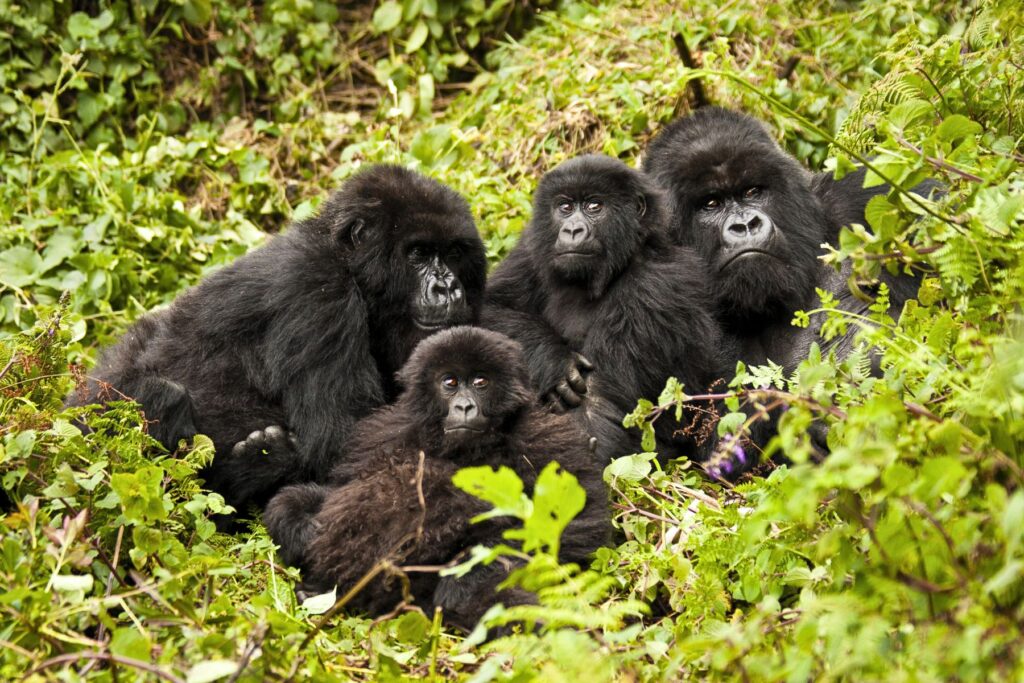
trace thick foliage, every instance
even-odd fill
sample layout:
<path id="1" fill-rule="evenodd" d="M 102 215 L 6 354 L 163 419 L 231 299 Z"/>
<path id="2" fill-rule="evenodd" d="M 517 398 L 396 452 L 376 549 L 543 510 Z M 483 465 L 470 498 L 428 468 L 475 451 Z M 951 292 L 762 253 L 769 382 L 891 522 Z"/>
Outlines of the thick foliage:
<path id="1" fill-rule="evenodd" d="M 417 121 L 419 77 L 393 89 L 322 88 L 329 75 L 350 68 L 344 50 L 319 61 L 318 3 L 101 3 L 86 16 L 73 15 L 83 3 L 53 3 L 49 15 L 0 1 L 0 127 L 0 325 L 9 336 L 0 355 L 0 472 L 4 491 L 18 503 L 0 521 L 0 677 L 59 676 L 69 680 L 233 680 L 435 677 L 493 680 L 732 679 L 761 680 L 1019 680 L 1024 672 L 1024 336 L 1019 305 L 1024 279 L 1022 16 L 1018 3 L 933 4 L 926 10 L 874 0 L 832 13 L 805 3 L 717 2 L 566 5 L 560 13 L 540 13 L 535 30 L 487 55 L 488 71 L 433 118 Z M 67 361 L 85 358 L 132 320 L 259 241 L 261 232 L 300 216 L 364 160 L 418 164 L 469 197 L 495 260 L 508 251 L 529 215 L 529 198 L 541 171 L 582 150 L 629 158 L 693 99 L 686 85 L 700 75 L 708 100 L 767 119 L 786 149 L 817 171 L 827 162 L 844 173 L 858 157 L 902 190 L 930 176 L 950 188 L 941 202 L 921 202 L 897 190 L 869 206 L 870 230 L 845 230 L 834 259 L 851 259 L 861 278 L 908 266 L 923 271 L 923 287 L 895 324 L 880 301 L 872 311 L 884 375 L 870 377 L 866 353 L 837 362 L 813 355 L 788 378 L 777 367 L 740 368 L 730 403 L 788 406 L 777 443 L 797 463 L 724 489 L 683 461 L 662 472 L 650 454 L 618 459 L 607 471 L 624 543 L 601 551 L 590 570 L 560 566 L 551 559 L 580 495 L 567 478 L 541 475 L 531 500 L 506 471 L 465 472 L 456 483 L 522 522 L 508 547 L 478 553 L 528 553 L 517 579 L 540 596 L 540 604 L 493 610 L 484 626 L 517 622 L 521 631 L 484 645 L 482 629 L 464 642 L 443 631 L 439 618 L 410 611 L 377 623 L 337 614 L 321 621 L 334 596 L 294 605 L 295 574 L 278 567 L 263 528 L 233 538 L 216 533 L 210 519 L 223 502 L 200 488 L 193 475 L 212 455 L 206 440 L 178 459 L 158 458 L 129 405 L 105 414 L 108 428 L 84 437 L 58 407 L 69 386 Z M 819 467 L 801 463 L 811 419 L 829 421 L 832 456 Z M 378 15 L 376 31 L 410 41 L 430 3 L 407 2 L 393 28 Z M 162 78 L 161 59 L 191 53 L 205 77 Z M 633 416 L 638 424 L 686 399 L 672 383 Z M 226 53 L 183 14 L 210 7 Z M 173 126 L 175 103 L 203 118 L 223 114 L 222 121 Z M 680 32 L 701 71 L 684 68 L 671 37 Z M 839 332 L 862 321 L 836 313 L 825 331 Z M 737 431 L 749 412 L 725 417 L 722 431 Z"/>

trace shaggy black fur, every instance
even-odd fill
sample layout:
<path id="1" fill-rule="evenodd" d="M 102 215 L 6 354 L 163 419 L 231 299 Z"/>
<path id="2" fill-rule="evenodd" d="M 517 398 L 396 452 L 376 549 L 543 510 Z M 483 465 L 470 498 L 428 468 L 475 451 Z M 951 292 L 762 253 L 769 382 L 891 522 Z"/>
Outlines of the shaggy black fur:
<path id="1" fill-rule="evenodd" d="M 886 187 L 863 189 L 863 170 L 835 181 L 829 173 L 812 174 L 779 147 L 762 124 L 747 115 L 708 106 L 670 124 L 651 144 L 644 159 L 644 171 L 669 194 L 672 206 L 671 235 L 676 243 L 694 248 L 709 266 L 719 322 L 736 342 L 734 359 L 758 366 L 772 360 L 791 372 L 806 358 L 812 342 L 818 342 L 825 354 L 834 347 L 840 357 L 850 353 L 856 329 L 827 343 L 818 334 L 824 315 L 812 316 L 812 324 L 807 330 L 791 326 L 795 310 L 811 310 L 819 306 L 816 287 L 833 292 L 844 310 L 865 315 L 870 303 L 853 295 L 847 283 L 851 273 L 849 264 L 839 273 L 819 260 L 825 242 L 836 244 L 841 227 L 855 222 L 865 224 L 864 209 L 871 196 L 888 191 Z M 915 295 L 918 283 L 915 277 L 882 275 L 890 290 L 890 314 L 897 317 L 906 299 Z M 733 477 L 755 460 L 723 465 Z M 824 448 L 823 431 L 816 429 L 818 445 Z M 773 431 L 770 425 L 758 440 L 765 440 Z M 928 184 L 916 189 L 923 193 L 935 186 Z"/>
<path id="2" fill-rule="evenodd" d="M 614 159 L 593 154 L 567 161 L 543 177 L 535 195 L 532 221 L 514 250 L 492 275 L 488 286 L 483 324 L 516 338 L 525 346 L 533 385 L 556 407 L 572 409 L 598 441 L 599 455 L 613 457 L 637 450 L 636 438 L 621 427 L 622 416 L 633 409 L 638 398 L 657 399 L 670 375 L 679 378 L 690 393 L 704 392 L 722 375 L 723 339 L 708 303 L 710 299 L 704 265 L 692 249 L 671 246 L 666 233 L 667 214 L 662 195 L 643 175 Z M 694 438 L 683 438 L 679 425 L 666 416 L 655 424 L 664 457 L 681 453 L 700 458 L 712 440 L 701 435 L 705 450 L 694 449 Z"/>
<path id="3" fill-rule="evenodd" d="M 651 144 L 645 156 L 644 169 L 670 196 L 672 205 L 671 234 L 677 243 L 695 248 L 709 266 L 720 319 L 728 332 L 739 341 L 739 359 L 758 365 L 770 359 L 792 370 L 806 355 L 810 342 L 818 339 L 817 328 L 806 331 L 791 326 L 794 311 L 817 308 L 816 286 L 836 293 L 844 309 L 861 313 L 869 304 L 853 296 L 846 284 L 850 270 L 838 273 L 818 260 L 825 242 L 836 242 L 840 228 L 853 222 L 866 223 L 862 213 L 868 200 L 888 188 L 862 188 L 862 171 L 835 182 L 830 173 L 812 174 L 779 147 L 762 124 L 748 115 L 707 106 L 670 124 Z M 898 315 L 904 301 L 916 293 L 916 278 L 885 276 L 894 315 Z M 852 337 L 836 339 L 841 355 L 848 350 Z"/>
<path id="4" fill-rule="evenodd" d="M 450 478 L 461 467 L 485 465 L 511 467 L 531 492 L 539 472 L 553 460 L 575 475 L 587 493 L 586 507 L 565 530 L 560 559 L 579 562 L 610 539 L 610 518 L 601 467 L 593 457 L 586 437 L 569 417 L 549 414 L 535 405 L 519 345 L 499 334 L 478 328 L 460 327 L 438 333 L 418 346 L 399 376 L 405 388 L 395 405 L 382 408 L 357 424 L 328 485 L 306 484 L 284 488 L 269 504 L 263 519 L 285 562 L 304 569 L 302 592 L 322 592 L 336 586 L 342 596 L 380 561 L 417 566 L 446 564 L 475 544 L 497 544 L 510 519 L 498 518 L 471 525 L 470 519 L 490 506 L 454 487 Z M 488 607 L 499 600 L 508 604 L 532 599 L 521 591 L 494 592 L 497 585 L 507 576 L 508 566 L 496 563 L 461 577 L 439 577 L 436 572 L 409 572 L 410 589 L 417 603 L 428 610 L 441 605 L 446 622 L 470 629 Z M 402 597 L 400 580 L 391 570 L 374 579 L 350 605 L 377 615 L 394 608 Z"/>
<path id="5" fill-rule="evenodd" d="M 354 176 L 326 202 L 318 216 L 299 222 L 264 246 L 211 275 L 179 297 L 169 309 L 145 316 L 101 360 L 86 387 L 69 397 L 68 404 L 85 405 L 130 397 L 141 403 L 153 435 L 172 451 L 180 440 L 203 432 L 214 440 L 217 456 L 205 475 L 208 484 L 241 512 L 250 502 L 261 506 L 282 484 L 321 479 L 331 470 L 331 456 L 357 420 L 396 395 L 393 376 L 418 342 L 439 328 L 475 321 L 482 298 L 486 265 L 484 249 L 465 199 L 442 184 L 397 166 L 374 166 Z M 276 431 L 265 438 L 258 431 L 269 425 L 282 425 L 298 435 L 298 449 L 264 447 L 284 434 Z"/>

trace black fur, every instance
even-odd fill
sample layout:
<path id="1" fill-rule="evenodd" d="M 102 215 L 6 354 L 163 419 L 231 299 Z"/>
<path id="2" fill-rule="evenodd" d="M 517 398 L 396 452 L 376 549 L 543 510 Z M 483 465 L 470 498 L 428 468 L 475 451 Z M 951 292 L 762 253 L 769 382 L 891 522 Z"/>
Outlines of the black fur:
<path id="1" fill-rule="evenodd" d="M 772 360 L 791 372 L 806 358 L 811 344 L 817 341 L 825 354 L 834 348 L 841 358 L 852 350 L 856 329 L 827 343 L 818 337 L 823 315 L 812 316 L 811 327 L 804 329 L 791 326 L 795 311 L 818 308 L 817 287 L 835 294 L 841 308 L 864 316 L 870 303 L 852 294 L 847 283 L 853 271 L 847 263 L 839 273 L 819 260 L 825 243 L 837 244 L 840 228 L 853 223 L 867 224 L 863 214 L 868 200 L 889 188 L 863 188 L 863 170 L 835 181 L 829 173 L 812 174 L 779 147 L 762 124 L 747 115 L 708 106 L 670 124 L 652 141 L 644 160 L 644 171 L 669 194 L 672 210 L 670 234 L 676 243 L 694 248 L 709 267 L 719 320 L 734 343 L 735 358 L 755 366 Z M 884 274 L 882 279 L 890 288 L 890 315 L 897 317 L 905 300 L 916 294 L 917 278 Z M 743 463 L 727 462 L 723 466 L 734 477 L 757 460 L 748 457 Z M 816 444 L 825 450 L 822 425 L 816 425 Z M 756 438 L 763 442 L 774 432 L 770 424 Z M 927 184 L 917 190 L 925 193 L 935 185 Z"/>
<path id="2" fill-rule="evenodd" d="M 328 485 L 298 485 L 283 489 L 269 504 L 263 518 L 272 537 L 279 545 L 283 560 L 304 569 L 302 592 L 323 592 L 337 585 L 340 596 L 383 559 L 397 565 L 440 565 L 450 562 L 472 545 L 502 543 L 501 531 L 509 526 L 509 518 L 497 518 L 473 525 L 469 519 L 487 510 L 488 505 L 454 487 L 450 479 L 460 467 L 484 465 L 513 468 L 531 492 L 539 472 L 553 460 L 576 476 L 588 495 L 585 508 L 565 531 L 560 559 L 579 562 L 610 539 L 610 518 L 601 467 L 590 454 L 588 440 L 569 417 L 550 414 L 535 406 L 519 345 L 499 334 L 478 328 L 460 327 L 438 333 L 418 346 L 399 376 L 405 388 L 394 405 L 382 408 L 357 424 Z M 496 600 L 514 603 L 532 599 L 521 591 L 494 592 L 497 585 L 507 576 L 508 566 L 499 563 L 477 569 L 462 578 L 439 578 L 436 572 L 409 572 L 409 582 L 416 603 L 425 608 L 443 607 L 446 622 L 469 629 Z M 447 374 L 487 378 L 488 386 L 477 393 L 477 404 L 486 424 L 470 438 L 454 438 L 446 428 L 450 421 L 453 395 L 440 384 Z M 401 583 L 393 572 L 385 572 L 358 594 L 350 605 L 377 615 L 394 608 L 401 598 Z"/>
<path id="3" fill-rule="evenodd" d="M 481 302 L 486 268 L 484 249 L 464 198 L 437 182 L 397 166 L 374 166 L 354 176 L 326 202 L 318 216 L 302 221 L 181 295 L 168 309 L 142 317 L 102 358 L 86 387 L 68 398 L 68 404 L 83 405 L 131 397 L 142 405 L 154 436 L 169 449 L 198 432 L 211 436 L 216 447 L 215 462 L 205 473 L 208 484 L 241 512 L 250 503 L 261 505 L 283 484 L 324 478 L 332 465 L 331 456 L 357 420 L 396 395 L 393 376 L 417 344 L 438 326 L 474 322 Z M 245 439 L 268 425 L 282 425 L 298 435 L 298 449 L 236 448 L 236 444 L 258 444 L 260 439 Z"/>
<path id="4" fill-rule="evenodd" d="M 620 425 L 624 414 L 631 411 L 639 398 L 657 399 L 670 375 L 682 380 L 688 393 L 704 393 L 722 374 L 723 338 L 707 304 L 710 299 L 705 268 L 693 250 L 670 245 L 666 232 L 667 214 L 661 192 L 640 173 L 611 158 L 591 154 L 565 162 L 542 178 L 534 198 L 533 219 L 517 246 L 492 275 L 487 290 L 484 324 L 518 339 L 526 350 L 532 382 L 541 395 L 567 398 L 566 383 L 576 388 L 562 407 L 571 408 L 598 440 L 597 451 L 603 457 L 615 457 L 637 450 L 636 433 L 627 433 Z M 678 425 L 667 416 L 656 423 L 661 454 L 701 457 L 711 442 L 702 435 L 704 450 L 695 450 L 693 438 L 683 438 Z M 590 251 L 586 256 L 576 256 L 569 243 L 580 229 L 591 236 L 577 248 Z M 599 202 L 601 209 L 592 215 L 577 210 L 581 203 Z M 593 367 L 579 369 L 576 354 L 582 354 Z M 580 374 L 587 375 L 585 384 L 576 381 Z"/>
<path id="5" fill-rule="evenodd" d="M 839 297 L 841 308 L 863 314 L 869 304 L 853 295 L 846 284 L 851 272 L 848 264 L 839 274 L 819 260 L 824 242 L 836 243 L 840 228 L 854 222 L 866 224 L 863 214 L 868 199 L 888 188 L 862 188 L 863 172 L 854 173 L 837 182 L 828 173 L 813 175 L 779 147 L 762 124 L 747 115 L 708 106 L 670 124 L 653 140 L 644 158 L 644 171 L 669 193 L 672 206 L 671 233 L 675 242 L 695 248 L 709 266 L 721 323 L 738 342 L 738 358 L 750 364 L 763 364 L 770 359 L 792 371 L 806 356 L 811 341 L 819 341 L 817 331 L 823 317 L 818 316 L 809 331 L 790 326 L 795 311 L 817 308 L 816 288 L 827 289 Z M 774 225 L 774 236 L 764 250 L 771 255 L 750 255 L 727 264 L 721 220 L 701 209 L 707 197 L 736 201 L 736 207 L 765 211 Z M 916 278 L 882 276 L 890 289 L 891 313 L 897 316 L 905 300 L 916 293 Z M 852 343 L 852 336 L 834 340 L 843 356 Z M 751 199 L 739 197 L 748 188 L 761 188 L 757 197 Z"/>

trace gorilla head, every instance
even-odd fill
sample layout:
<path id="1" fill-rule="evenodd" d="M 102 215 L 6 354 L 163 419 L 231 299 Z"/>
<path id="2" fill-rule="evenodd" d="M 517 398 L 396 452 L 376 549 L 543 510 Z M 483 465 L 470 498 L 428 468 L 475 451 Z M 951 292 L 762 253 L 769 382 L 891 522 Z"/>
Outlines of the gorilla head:
<path id="1" fill-rule="evenodd" d="M 352 177 L 328 202 L 320 215 L 327 220 L 310 225 L 327 226 L 332 242 L 343 251 L 359 290 L 365 299 L 375 338 L 383 344 L 384 367 L 399 368 L 417 342 L 440 329 L 476 321 L 481 303 L 486 271 L 485 252 L 467 203 L 458 193 L 438 182 L 398 166 L 377 165 Z"/>
<path id="2" fill-rule="evenodd" d="M 553 276 L 562 282 L 585 287 L 593 298 L 601 297 L 610 282 L 626 268 L 634 256 L 648 240 L 655 228 L 663 225 L 662 204 L 655 196 L 657 192 L 645 182 L 643 176 L 616 159 L 600 155 L 586 155 L 566 161 L 543 177 L 535 194 L 533 223 L 529 233 L 529 250 L 536 262 L 550 261 Z"/>
<path id="3" fill-rule="evenodd" d="M 449 455 L 468 449 L 473 450 L 492 444 L 506 431 L 508 422 L 533 400 L 520 346 L 503 335 L 475 327 L 457 327 L 437 333 L 419 344 L 398 377 L 405 388 L 398 401 L 398 409 L 415 420 L 419 443 L 437 444 L 440 452 Z"/>
<path id="4" fill-rule="evenodd" d="M 715 292 L 722 319 L 733 328 L 787 317 L 791 311 L 804 305 L 817 280 L 819 246 L 826 241 L 827 217 L 811 186 L 812 175 L 779 147 L 760 123 L 745 115 L 708 106 L 671 124 L 650 144 L 643 168 L 658 184 L 669 191 L 673 205 L 672 234 L 677 243 L 694 247 L 708 264 L 715 282 Z"/>

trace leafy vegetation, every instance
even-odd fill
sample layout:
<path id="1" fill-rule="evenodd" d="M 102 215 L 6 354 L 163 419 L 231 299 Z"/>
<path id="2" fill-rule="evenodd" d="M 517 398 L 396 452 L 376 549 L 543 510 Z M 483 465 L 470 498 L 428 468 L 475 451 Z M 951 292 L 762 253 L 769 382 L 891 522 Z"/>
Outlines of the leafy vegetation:
<path id="1" fill-rule="evenodd" d="M 214 0 L 23 4 L 0 2 L 0 330 L 0 477 L 12 506 L 0 520 L 0 678 L 16 680 L 307 680 L 433 678 L 496 680 L 743 679 L 1019 680 L 1024 674 L 1024 322 L 1023 32 L 1019 3 L 799 3 L 571 3 L 530 16 L 546 3 L 415 2 L 335 3 L 276 0 L 256 5 Z M 731 402 L 788 406 L 777 443 L 794 461 L 732 487 L 710 482 L 685 460 L 662 470 L 648 453 L 622 457 L 606 470 L 623 543 L 600 551 L 591 567 L 560 567 L 551 556 L 579 492 L 558 473 L 529 500 L 501 473 L 464 471 L 460 483 L 524 523 L 511 538 L 524 565 L 514 579 L 539 592 L 540 605 L 492 610 L 484 626 L 520 625 L 511 634 L 485 644 L 483 628 L 466 638 L 443 629 L 437 615 L 406 611 L 376 622 L 332 608 L 333 598 L 298 606 L 291 590 L 297 573 L 281 567 L 261 525 L 235 537 L 216 533 L 210 518 L 224 508 L 194 477 L 213 449 L 202 437 L 187 452 L 160 455 L 130 403 L 90 420 L 96 431 L 82 435 L 60 403 L 100 348 L 138 317 L 315 207 L 325 193 L 366 161 L 396 161 L 418 166 L 467 195 L 495 262 L 512 246 L 529 213 L 529 198 L 540 173 L 570 155 L 596 150 L 634 160 L 659 126 L 690 107 L 695 79 L 713 103 L 742 108 L 772 124 L 784 146 L 810 166 L 843 172 L 861 162 L 896 189 L 869 207 L 870 230 L 848 228 L 833 259 L 853 259 L 859 279 L 900 267 L 924 274 L 919 295 L 894 322 L 879 303 L 867 321 L 843 316 L 824 295 L 828 335 L 853 326 L 881 353 L 883 376 L 871 377 L 866 352 L 839 361 L 815 353 L 789 378 L 776 367 L 738 369 Z M 805 429 L 814 418 L 829 422 L 831 457 L 811 465 Z M 671 385 L 632 416 L 638 425 L 686 398 L 685 387 Z M 926 202 L 904 191 L 927 177 L 944 183 L 946 195 Z M 696 62 L 688 69 L 676 53 L 679 34 Z"/>

